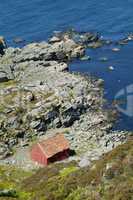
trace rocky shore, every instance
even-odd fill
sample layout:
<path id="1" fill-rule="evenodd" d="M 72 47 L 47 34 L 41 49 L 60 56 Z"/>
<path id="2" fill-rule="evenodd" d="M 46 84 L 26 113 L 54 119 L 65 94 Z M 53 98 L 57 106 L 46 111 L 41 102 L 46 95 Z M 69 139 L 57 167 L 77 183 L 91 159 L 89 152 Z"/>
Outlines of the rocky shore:
<path id="1" fill-rule="evenodd" d="M 15 153 L 16 149 L 23 148 L 43 136 L 47 137 L 48 130 L 52 130 L 50 134 L 55 134 L 55 130 L 59 131 L 63 130 L 71 145 L 71 149 L 76 152 L 77 158 L 81 167 L 90 164 L 90 162 L 97 159 L 106 152 L 110 151 L 115 147 L 125 142 L 132 133 L 112 131 L 112 125 L 115 119 L 115 111 L 107 110 L 103 108 L 105 101 L 103 97 L 103 80 L 90 77 L 79 74 L 69 73 L 68 64 L 72 59 L 79 58 L 83 59 L 86 47 L 95 48 L 109 44 L 109 42 L 102 40 L 98 34 L 90 33 L 79 33 L 72 31 L 73 32 L 57 33 L 47 42 L 33 43 L 27 45 L 22 48 L 14 48 L 10 47 L 4 50 L 4 54 L 0 58 L 0 134 L 0 159 L 2 160 Z"/>

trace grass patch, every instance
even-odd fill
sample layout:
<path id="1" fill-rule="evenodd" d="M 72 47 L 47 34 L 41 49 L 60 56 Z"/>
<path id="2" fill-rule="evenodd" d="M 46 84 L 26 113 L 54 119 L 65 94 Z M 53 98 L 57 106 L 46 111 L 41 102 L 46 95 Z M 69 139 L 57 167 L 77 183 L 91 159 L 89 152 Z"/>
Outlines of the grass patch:
<path id="1" fill-rule="evenodd" d="M 32 175 L 22 171 L 17 170 L 13 168 L 0 168 L 0 176 L 1 184 L 4 183 L 0 187 L 4 188 L 12 189 L 16 189 L 18 197 L 14 198 L 21 200 L 99 200 L 132 200 L 133 192 L 133 141 L 129 140 L 127 143 L 120 146 L 115 149 L 111 152 L 107 154 L 97 162 L 96 160 L 91 168 L 88 167 L 80 169 L 77 167 L 75 162 L 69 163 L 58 163 L 50 165 L 47 167 L 40 169 Z M 11 199 L 10 197 L 5 199 Z"/>
<path id="2" fill-rule="evenodd" d="M 87 167 L 88 168 L 79 169 L 73 164 L 66 166 L 60 164 L 51 166 L 38 172 L 31 178 L 24 183 L 24 188 L 31 192 L 35 191 L 35 198 L 41 198 L 45 193 L 45 198 L 43 199 L 50 200 L 81 200 L 79 199 L 86 200 L 95 200 L 99 199 L 106 200 L 132 200 L 133 188 L 132 184 L 133 178 L 133 165 L 132 161 L 133 157 L 133 141 L 131 140 L 125 144 L 118 147 L 111 152 L 107 154 L 100 160 L 94 163 L 93 167 L 91 169 Z M 41 176 L 38 174 L 41 173 Z"/>
<path id="3" fill-rule="evenodd" d="M 10 81 L 0 83 L 0 89 L 4 89 L 4 88 L 8 87 L 12 86 L 10 87 L 17 86 L 18 82 L 14 80 L 8 80 Z"/>
<path id="4" fill-rule="evenodd" d="M 78 168 L 74 166 L 69 167 L 65 168 L 60 171 L 60 175 L 61 177 L 65 177 L 69 175 L 77 170 L 78 170 Z"/>

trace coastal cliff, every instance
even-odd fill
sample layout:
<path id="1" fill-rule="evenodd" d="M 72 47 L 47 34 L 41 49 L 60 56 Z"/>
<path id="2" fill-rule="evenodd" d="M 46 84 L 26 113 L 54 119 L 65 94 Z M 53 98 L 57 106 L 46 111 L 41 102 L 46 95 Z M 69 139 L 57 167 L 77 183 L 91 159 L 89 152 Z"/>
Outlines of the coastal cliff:
<path id="1" fill-rule="evenodd" d="M 1 184 L 0 198 L 5 197 L 30 200 L 37 199 L 51 200 L 62 199 L 69 200 L 92 199 L 101 199 L 127 200 L 118 195 L 119 191 L 115 191 L 119 198 L 109 195 L 111 188 L 117 183 L 116 178 L 118 175 L 120 179 L 124 176 L 127 181 L 128 175 L 124 163 L 126 162 L 130 170 L 132 163 L 132 141 L 130 142 L 132 136 L 132 132 L 120 131 L 112 131 L 112 125 L 116 118 L 116 110 L 104 109 L 105 101 L 103 97 L 103 80 L 80 74 L 70 73 L 68 65 L 71 60 L 76 58 L 81 60 L 85 59 L 85 47 L 97 48 L 108 43 L 100 39 L 98 34 L 86 33 L 67 32 L 54 35 L 48 42 L 32 43 L 27 45 L 22 48 L 14 48 L 10 47 L 6 49 L 0 59 L 0 99 L 1 103 L 0 108 L 0 151 L 1 177 L 6 180 L 10 180 L 8 185 L 6 181 Z M 23 175 L 21 182 L 20 187 L 16 189 L 16 184 L 20 177 L 15 174 L 20 172 L 16 167 L 28 169 L 34 169 L 35 165 L 24 159 L 27 154 L 18 154 L 21 149 L 29 148 L 32 143 L 42 138 L 46 138 L 62 131 L 69 141 L 71 149 L 75 152 L 75 155 L 70 157 L 65 163 L 56 164 L 44 169 L 37 171 L 35 175 L 31 176 L 32 172 L 27 173 L 20 170 Z M 4 172 L 8 172 L 14 175 L 8 177 Z M 119 162 L 113 163 L 116 158 L 121 158 Z M 102 158 L 105 153 L 113 151 Z M 105 187 L 104 183 L 108 183 L 108 188 Z M 116 170 L 122 165 L 123 169 Z M 37 188 L 43 187 L 42 192 Z M 21 162 L 17 160 L 22 156 Z"/>
<path id="2" fill-rule="evenodd" d="M 51 38 L 49 42 L 33 43 L 23 47 L 24 48 L 7 48 L 4 55 L 0 59 L 0 99 L 1 103 L 0 108 L 0 132 L 1 142 L 0 155 L 2 159 L 13 153 L 15 146 L 20 147 L 30 144 L 30 142 L 44 135 L 47 135 L 47 131 L 53 129 L 57 129 L 57 133 L 62 127 L 66 136 L 70 142 L 71 148 L 84 158 L 85 155 L 85 160 L 92 158 L 92 160 L 99 157 L 104 153 L 111 150 L 116 146 L 126 141 L 128 134 L 123 132 L 112 132 L 111 130 L 114 119 L 113 111 L 103 109 L 105 102 L 103 98 L 103 80 L 68 72 L 68 62 L 75 58 L 82 58 L 85 54 L 85 48 L 87 44 L 96 46 L 97 43 L 102 43 L 97 34 L 87 33 L 82 34 L 66 32 L 67 33 L 58 34 Z M 94 149 L 94 159 L 92 152 Z"/>

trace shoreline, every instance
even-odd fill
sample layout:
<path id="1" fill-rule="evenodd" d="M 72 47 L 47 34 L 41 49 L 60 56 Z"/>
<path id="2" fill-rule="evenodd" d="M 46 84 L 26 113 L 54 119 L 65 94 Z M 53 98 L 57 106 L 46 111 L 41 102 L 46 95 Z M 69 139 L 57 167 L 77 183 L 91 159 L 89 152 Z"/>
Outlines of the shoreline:
<path id="1" fill-rule="evenodd" d="M 127 141 L 128 136 L 128 132 L 111 131 L 113 113 L 103 109 L 104 102 L 103 95 L 103 87 L 102 89 L 103 80 L 99 79 L 95 80 L 90 77 L 86 78 L 80 75 L 68 72 L 68 62 L 75 58 L 82 59 L 85 57 L 85 48 L 99 48 L 103 45 L 110 45 L 110 41 L 102 40 L 98 34 L 90 33 L 84 33 L 82 34 L 74 31 L 70 32 L 58 33 L 47 42 L 33 43 L 27 45 L 22 48 L 7 48 L 4 56 L 0 58 L 1 69 L 0 72 L 0 99 L 2 103 L 0 108 L 1 136 L 1 141 L 0 155 L 1 159 L 9 155 L 14 151 L 16 151 L 16 147 L 21 148 L 47 134 L 47 131 L 54 129 L 69 128 L 70 130 L 64 133 L 69 141 L 72 149 L 78 154 L 78 162 L 81 167 L 90 165 L 91 161 L 99 159 L 103 154 L 111 150 L 117 146 Z M 11 161 L 7 161 L 8 164 L 16 163 L 14 156 Z M 127 38 L 122 41 L 119 41 L 121 44 L 131 39 Z M 133 134 L 130 131 L 129 136 Z M 26 166 L 25 160 L 23 165 Z"/>

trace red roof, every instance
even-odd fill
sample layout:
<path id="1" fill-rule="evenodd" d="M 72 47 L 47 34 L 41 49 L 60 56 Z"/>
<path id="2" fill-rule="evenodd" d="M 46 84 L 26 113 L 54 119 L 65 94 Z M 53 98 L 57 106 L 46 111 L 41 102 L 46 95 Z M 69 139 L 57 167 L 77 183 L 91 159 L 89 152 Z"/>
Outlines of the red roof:
<path id="1" fill-rule="evenodd" d="M 63 134 L 58 134 L 53 137 L 47 139 L 41 142 L 40 142 L 37 144 L 41 150 L 45 155 L 48 159 L 49 158 L 53 156 L 58 153 L 63 151 L 69 149 L 69 143 L 68 141 Z"/>

